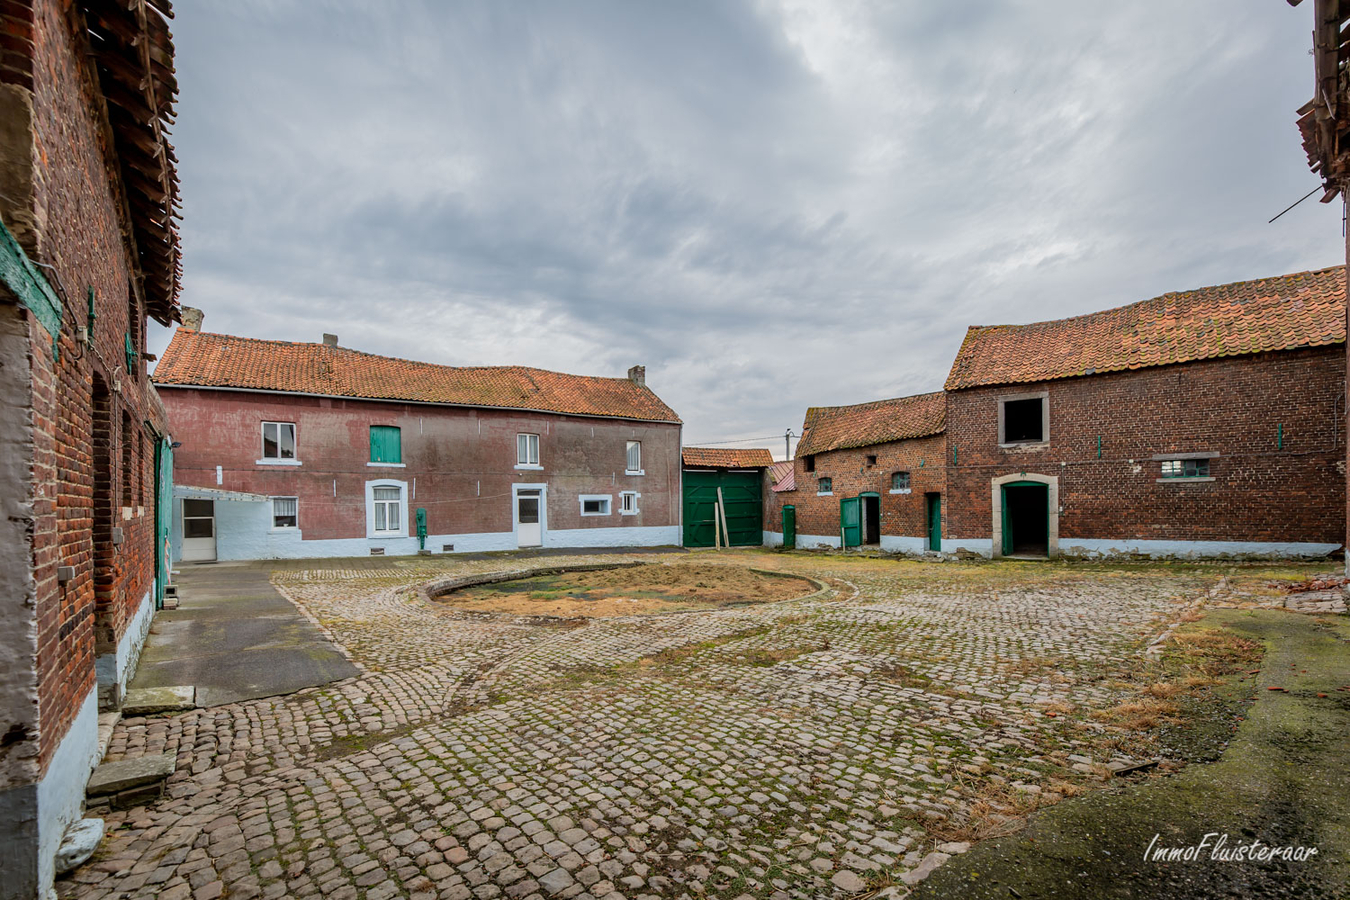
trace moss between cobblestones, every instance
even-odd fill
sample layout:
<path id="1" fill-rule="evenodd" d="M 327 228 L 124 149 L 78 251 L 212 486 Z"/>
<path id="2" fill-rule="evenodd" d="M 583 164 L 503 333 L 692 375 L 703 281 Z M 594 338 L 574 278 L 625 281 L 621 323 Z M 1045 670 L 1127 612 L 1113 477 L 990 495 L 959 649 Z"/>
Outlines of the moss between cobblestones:
<path id="1" fill-rule="evenodd" d="M 1161 740 L 1173 752 L 1191 752 L 1201 759 L 1214 757 L 1217 737 L 1227 731 L 1231 740 L 1216 761 L 1189 765 L 1182 773 L 1082 797 L 1036 813 L 1024 833 L 988 842 L 941 868 L 914 893 L 914 900 L 1037 898 L 1186 898 L 1255 897 L 1326 898 L 1350 896 L 1350 772 L 1345 764 L 1345 740 L 1350 731 L 1350 696 L 1337 689 L 1350 684 L 1350 621 L 1322 621 L 1274 610 L 1246 611 L 1218 610 L 1205 615 L 1203 625 L 1225 627 L 1265 644 L 1268 651 L 1256 682 L 1231 677 L 1213 691 L 1213 704 L 1191 703 L 1183 713 L 1187 728 L 1174 727 Z M 1311 861 L 1262 864 L 1218 862 L 1203 856 L 1196 862 L 1149 863 L 1142 858 L 1155 835 L 1167 847 L 1194 845 L 1208 833 L 1228 834 L 1230 845 L 1255 839 L 1272 846 L 1299 845 L 1319 848 Z"/>

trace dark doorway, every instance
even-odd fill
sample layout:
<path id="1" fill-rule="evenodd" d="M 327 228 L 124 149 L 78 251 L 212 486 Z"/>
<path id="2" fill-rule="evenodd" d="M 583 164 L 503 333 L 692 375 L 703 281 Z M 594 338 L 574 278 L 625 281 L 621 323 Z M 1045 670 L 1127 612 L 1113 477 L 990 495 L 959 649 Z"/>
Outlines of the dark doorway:
<path id="1" fill-rule="evenodd" d="M 879 496 L 865 494 L 860 497 L 862 504 L 862 544 L 867 545 L 880 545 L 880 511 L 879 506 L 880 500 Z"/>
<path id="2" fill-rule="evenodd" d="M 1047 557 L 1049 548 L 1049 530 L 1048 485 L 1033 483 L 1021 483 L 1003 486 L 1003 555 L 1008 556 Z"/>
<path id="3" fill-rule="evenodd" d="M 926 513 L 926 541 L 925 546 L 928 551 L 941 552 L 941 493 L 925 493 Z"/>

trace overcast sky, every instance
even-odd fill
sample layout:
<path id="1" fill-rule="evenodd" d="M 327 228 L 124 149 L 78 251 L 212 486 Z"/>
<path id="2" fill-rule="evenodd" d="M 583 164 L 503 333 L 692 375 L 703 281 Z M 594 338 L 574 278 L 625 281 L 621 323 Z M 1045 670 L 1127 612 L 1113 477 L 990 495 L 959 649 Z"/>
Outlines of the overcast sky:
<path id="1" fill-rule="evenodd" d="M 782 454 L 782 431 L 800 429 L 805 409 L 940 389 L 967 325 L 1033 321 L 1087 312 L 1178 290 L 1341 263 L 1340 205 L 1309 200 L 1271 226 L 1266 220 L 1317 185 L 1299 144 L 1294 110 L 1312 95 L 1311 9 L 1267 0 L 1138 0 L 1126 4 L 877 2 L 439 2 L 179 2 L 173 26 L 181 91 L 175 137 L 183 186 L 184 303 L 205 310 L 205 331 L 308 342 L 334 331 L 349 348 L 455 365 L 522 364 L 582 374 L 621 376 L 634 363 L 646 364 L 648 384 L 684 418 L 686 444 L 750 437 Z M 156 331 L 152 352 L 167 344 L 169 330 Z"/>

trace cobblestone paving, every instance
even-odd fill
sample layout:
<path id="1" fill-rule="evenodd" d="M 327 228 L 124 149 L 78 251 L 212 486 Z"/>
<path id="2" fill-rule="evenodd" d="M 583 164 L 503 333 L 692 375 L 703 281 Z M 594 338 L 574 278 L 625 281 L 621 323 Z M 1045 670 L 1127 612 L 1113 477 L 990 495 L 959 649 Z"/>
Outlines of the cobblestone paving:
<path id="1" fill-rule="evenodd" d="M 1088 712 L 1116 702 L 1112 674 L 1214 582 L 1217 574 L 1158 569 L 894 562 L 762 553 L 725 553 L 696 559 L 795 570 L 825 580 L 831 590 L 804 599 L 710 611 L 559 622 L 461 612 L 427 601 L 414 587 L 435 577 L 549 565 L 549 559 L 411 562 L 379 568 L 279 569 L 273 579 L 364 671 L 358 678 L 286 696 L 118 724 L 108 759 L 174 752 L 180 766 L 158 804 L 108 815 L 109 835 L 96 859 L 57 885 L 61 897 L 254 898 L 441 898 L 810 897 L 855 893 L 912 869 L 937 846 L 936 824 L 961 820 L 973 804 L 1011 795 L 1053 801 L 1065 780 L 1082 779 L 1110 757 Z M 567 564 L 624 560 L 621 554 L 556 559 Z M 679 564 L 692 556 L 642 558 Z"/>

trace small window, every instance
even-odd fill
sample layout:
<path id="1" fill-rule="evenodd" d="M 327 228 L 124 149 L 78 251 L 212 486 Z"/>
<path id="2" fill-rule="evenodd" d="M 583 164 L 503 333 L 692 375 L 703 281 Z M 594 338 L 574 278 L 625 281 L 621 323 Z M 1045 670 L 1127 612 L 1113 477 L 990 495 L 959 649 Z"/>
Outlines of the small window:
<path id="1" fill-rule="evenodd" d="M 1210 473 L 1209 459 L 1181 459 L 1179 460 L 1164 460 L 1161 464 L 1161 476 L 1165 478 L 1178 478 L 1209 477 Z"/>
<path id="2" fill-rule="evenodd" d="M 1047 440 L 1045 416 L 1046 398 L 1040 397 L 1001 401 L 1003 431 L 1000 442 L 1004 444 L 1029 443 L 1039 443 Z"/>
<path id="3" fill-rule="evenodd" d="M 518 459 L 517 466 L 540 466 L 539 439 L 539 434 L 522 433 L 517 435 L 517 453 Z"/>
<path id="4" fill-rule="evenodd" d="M 810 473 L 815 471 L 815 460 L 814 455 L 808 455 L 804 457 L 804 471 Z"/>
<path id="5" fill-rule="evenodd" d="M 401 428 L 392 426 L 370 426 L 370 459 L 371 463 L 390 464 L 402 464 L 401 455 Z"/>
<path id="6" fill-rule="evenodd" d="M 609 516 L 611 512 L 611 497 L 607 495 L 581 495 L 580 499 L 582 516 Z"/>
<path id="7" fill-rule="evenodd" d="M 832 479 L 829 477 L 820 477 L 818 480 L 818 493 L 825 494 L 832 493 Z"/>
<path id="8" fill-rule="evenodd" d="M 272 499 L 273 529 L 292 529 L 298 527 L 298 497 L 277 497 Z"/>
<path id="9" fill-rule="evenodd" d="M 866 457 L 866 464 L 869 466 L 875 466 L 877 462 L 877 456 L 874 454 L 868 454 Z"/>
<path id="10" fill-rule="evenodd" d="M 641 442 L 637 441 L 628 441 L 626 451 L 626 470 L 627 474 L 642 474 L 641 453 Z"/>
<path id="11" fill-rule="evenodd" d="M 638 505 L 639 492 L 620 492 L 620 515 L 634 515 L 639 512 Z"/>
<path id="12" fill-rule="evenodd" d="M 393 534 L 400 533 L 402 524 L 401 511 L 402 489 L 398 487 L 374 487 L 373 492 L 374 516 L 374 531 L 378 534 Z"/>
<path id="13" fill-rule="evenodd" d="M 296 455 L 296 443 L 295 424 L 280 422 L 262 422 L 262 429 L 263 459 L 276 460 L 294 460 Z"/>
<path id="14" fill-rule="evenodd" d="M 904 471 L 892 472 L 891 479 L 890 490 L 895 491 L 910 490 L 910 473 Z"/>

